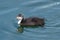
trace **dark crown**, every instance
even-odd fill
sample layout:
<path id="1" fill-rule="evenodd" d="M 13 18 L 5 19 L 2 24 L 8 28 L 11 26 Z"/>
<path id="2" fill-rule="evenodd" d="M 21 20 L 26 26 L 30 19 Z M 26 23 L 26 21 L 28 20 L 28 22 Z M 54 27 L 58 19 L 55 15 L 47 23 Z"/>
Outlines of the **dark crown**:
<path id="1" fill-rule="evenodd" d="M 19 17 L 23 17 L 23 15 L 22 14 L 18 14 Z"/>

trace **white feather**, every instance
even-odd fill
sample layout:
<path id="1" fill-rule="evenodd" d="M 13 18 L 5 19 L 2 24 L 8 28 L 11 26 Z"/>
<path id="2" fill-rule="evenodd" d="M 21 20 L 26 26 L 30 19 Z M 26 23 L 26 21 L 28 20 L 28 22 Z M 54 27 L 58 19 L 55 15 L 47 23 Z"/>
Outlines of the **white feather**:
<path id="1" fill-rule="evenodd" d="M 22 17 L 17 17 L 18 21 L 18 26 L 21 22 L 22 20 Z"/>

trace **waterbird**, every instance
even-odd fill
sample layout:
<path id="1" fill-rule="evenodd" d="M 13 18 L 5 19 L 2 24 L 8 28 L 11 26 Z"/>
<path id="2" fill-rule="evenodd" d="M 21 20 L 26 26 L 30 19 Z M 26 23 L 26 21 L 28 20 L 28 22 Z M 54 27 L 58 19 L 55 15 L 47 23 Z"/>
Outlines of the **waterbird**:
<path id="1" fill-rule="evenodd" d="M 18 22 L 18 25 L 23 26 L 42 26 L 43 27 L 45 23 L 44 18 L 34 17 L 32 17 L 24 18 L 24 15 L 22 14 L 18 14 L 16 18 L 17 18 Z"/>
<path id="2" fill-rule="evenodd" d="M 41 26 L 39 27 L 44 27 L 45 23 L 45 19 L 43 18 L 36 17 L 32 17 L 24 18 L 24 15 L 22 14 L 18 14 L 16 18 L 17 18 L 18 22 L 18 25 L 21 27 L 18 27 L 17 31 L 21 33 L 23 32 L 24 28 L 24 27 L 28 27 L 29 28 L 30 27 L 35 28 Z"/>

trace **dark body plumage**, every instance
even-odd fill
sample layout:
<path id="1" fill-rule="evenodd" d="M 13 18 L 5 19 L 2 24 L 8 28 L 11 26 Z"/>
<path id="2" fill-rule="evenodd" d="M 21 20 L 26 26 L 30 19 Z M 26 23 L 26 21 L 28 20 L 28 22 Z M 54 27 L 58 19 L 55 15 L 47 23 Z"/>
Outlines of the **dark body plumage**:
<path id="1" fill-rule="evenodd" d="M 23 19 L 20 25 L 23 26 L 44 26 L 45 23 L 43 18 L 32 17 L 28 17 L 30 18 Z"/>

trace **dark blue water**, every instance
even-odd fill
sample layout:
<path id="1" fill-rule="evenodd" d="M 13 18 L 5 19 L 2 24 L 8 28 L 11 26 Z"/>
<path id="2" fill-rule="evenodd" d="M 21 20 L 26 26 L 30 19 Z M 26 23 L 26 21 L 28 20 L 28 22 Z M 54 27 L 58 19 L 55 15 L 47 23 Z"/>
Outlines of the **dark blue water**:
<path id="1" fill-rule="evenodd" d="M 0 0 L 0 40 L 60 40 L 60 0 Z M 20 13 L 24 14 L 25 17 L 35 16 L 45 18 L 46 20 L 45 19 L 45 24 L 44 28 L 38 27 L 40 28 L 24 28 L 24 32 L 22 33 L 17 32 L 17 28 L 18 28 L 17 24 L 16 15 L 19 14 Z"/>

